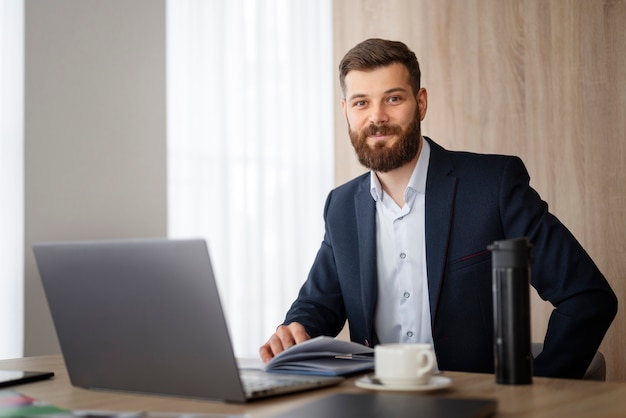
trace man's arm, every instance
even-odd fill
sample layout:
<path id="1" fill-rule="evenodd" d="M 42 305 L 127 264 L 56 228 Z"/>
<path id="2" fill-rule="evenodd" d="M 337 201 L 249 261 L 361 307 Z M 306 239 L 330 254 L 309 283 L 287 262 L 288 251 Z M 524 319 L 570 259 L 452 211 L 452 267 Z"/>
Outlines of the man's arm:
<path id="1" fill-rule="evenodd" d="M 332 193 L 328 196 L 324 210 L 324 216 L 326 232 L 325 236 L 306 281 L 300 290 L 297 298 L 288 311 L 284 322 L 260 349 L 259 352 L 262 360 L 266 362 L 285 349 L 293 345 L 320 335 L 334 336 L 338 333 L 345 322 L 345 314 L 341 290 L 333 253 L 327 216 Z"/>
<path id="2" fill-rule="evenodd" d="M 542 353 L 534 360 L 535 375 L 570 378 L 581 378 L 599 346 L 617 311 L 617 298 L 605 278 L 587 253 L 567 228 L 553 215 L 548 211 L 548 206 L 529 185 L 529 176 L 521 160 L 512 158 L 504 171 L 500 206 L 507 236 L 527 236 L 534 247 L 535 258 L 532 267 L 532 284 L 542 299 L 550 302 L 555 308 L 550 317 Z"/>

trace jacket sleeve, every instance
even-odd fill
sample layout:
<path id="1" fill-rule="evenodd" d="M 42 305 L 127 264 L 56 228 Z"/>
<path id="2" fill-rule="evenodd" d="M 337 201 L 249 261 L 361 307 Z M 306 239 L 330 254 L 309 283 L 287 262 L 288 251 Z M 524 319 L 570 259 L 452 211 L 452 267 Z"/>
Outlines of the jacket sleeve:
<path id="1" fill-rule="evenodd" d="M 502 180 L 500 198 L 501 217 L 507 238 L 527 236 L 534 248 L 534 259 L 531 270 L 531 283 L 542 299 L 550 302 L 555 308 L 551 314 L 542 352 L 534 361 L 535 375 L 569 378 L 581 378 L 584 374 L 617 312 L 617 299 L 605 278 L 587 253 L 566 227 L 548 211 L 548 206 L 529 185 L 530 178 L 520 158 L 512 157 L 506 166 Z"/>

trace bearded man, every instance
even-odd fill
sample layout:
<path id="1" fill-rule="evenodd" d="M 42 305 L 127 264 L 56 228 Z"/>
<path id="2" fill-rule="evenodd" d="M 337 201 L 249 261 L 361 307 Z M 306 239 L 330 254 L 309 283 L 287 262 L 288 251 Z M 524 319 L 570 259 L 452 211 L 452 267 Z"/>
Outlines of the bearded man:
<path id="1" fill-rule="evenodd" d="M 341 104 L 348 126 L 350 138 L 359 161 L 371 171 L 335 189 L 329 193 L 324 210 L 325 236 L 308 277 L 282 323 L 259 351 L 265 362 L 288 347 L 319 335 L 337 336 L 348 319 L 351 340 L 369 346 L 384 343 L 428 343 L 434 346 L 439 370 L 494 373 L 493 308 L 491 254 L 486 247 L 496 241 L 527 236 L 537 254 L 531 270 L 532 287 L 555 307 L 549 322 L 543 351 L 534 361 L 535 376 L 582 378 L 616 313 L 618 302 L 608 283 L 584 249 L 529 185 L 530 178 L 523 163 L 518 157 L 448 151 L 421 134 L 420 124 L 427 112 L 427 92 L 420 84 L 420 69 L 416 56 L 404 43 L 370 38 L 351 49 L 344 57 L 339 68 L 343 97 Z"/>

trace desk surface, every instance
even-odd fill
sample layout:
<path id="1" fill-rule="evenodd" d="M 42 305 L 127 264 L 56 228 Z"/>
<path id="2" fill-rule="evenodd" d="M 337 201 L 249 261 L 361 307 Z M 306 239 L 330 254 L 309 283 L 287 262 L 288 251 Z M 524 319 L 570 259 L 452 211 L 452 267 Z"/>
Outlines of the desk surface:
<path id="1" fill-rule="evenodd" d="M 131 411 L 145 411 L 238 414 L 247 414 L 250 418 L 267 417 L 289 410 L 307 402 L 335 393 L 365 393 L 369 391 L 355 387 L 353 378 L 336 387 L 277 397 L 243 405 L 200 400 L 81 389 L 71 386 L 62 357 L 58 355 L 0 360 L 0 370 L 30 370 L 55 371 L 55 377 L 49 380 L 15 386 L 14 389 L 26 395 L 37 398 L 61 408 Z M 497 417 L 534 417 L 538 416 L 555 417 L 623 417 L 626 412 L 626 383 L 582 381 L 561 379 L 535 378 L 533 385 L 513 386 L 495 384 L 494 375 L 453 372 L 443 373 L 453 380 L 453 385 L 445 390 L 416 396 L 460 397 L 471 398 L 494 398 L 499 400 Z"/>

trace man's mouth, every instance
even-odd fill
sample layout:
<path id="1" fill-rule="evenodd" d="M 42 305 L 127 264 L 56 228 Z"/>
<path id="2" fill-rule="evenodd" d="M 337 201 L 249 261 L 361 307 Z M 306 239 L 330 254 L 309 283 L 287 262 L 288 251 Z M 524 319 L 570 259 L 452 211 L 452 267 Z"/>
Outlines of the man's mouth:
<path id="1" fill-rule="evenodd" d="M 376 133 L 372 135 L 369 135 L 368 138 L 370 138 L 376 141 L 378 141 L 386 139 L 392 136 L 393 135 L 384 134 L 380 133 Z"/>

